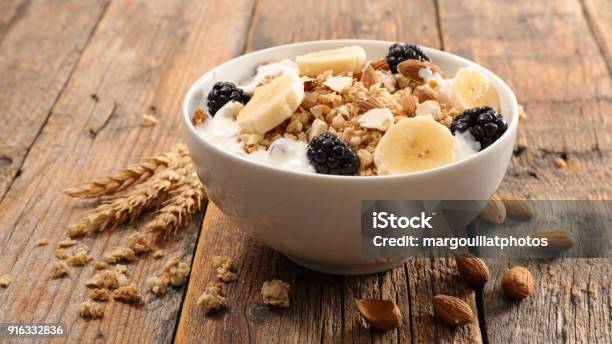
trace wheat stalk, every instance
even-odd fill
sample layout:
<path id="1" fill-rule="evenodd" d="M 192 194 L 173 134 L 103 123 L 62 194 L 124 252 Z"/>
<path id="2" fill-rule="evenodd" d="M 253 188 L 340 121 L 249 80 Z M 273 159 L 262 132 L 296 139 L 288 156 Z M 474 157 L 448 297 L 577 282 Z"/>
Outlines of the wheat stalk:
<path id="1" fill-rule="evenodd" d="M 170 197 L 164 202 L 162 207 L 154 219 L 147 225 L 147 229 L 154 231 L 164 237 L 171 233 L 175 233 L 190 221 L 191 215 L 200 209 L 203 196 L 204 196 L 204 188 L 196 174 L 192 172 L 181 181 L 179 186 L 170 192 Z"/>
<path id="2" fill-rule="evenodd" d="M 153 157 L 142 158 L 140 162 L 119 170 L 109 176 L 98 178 L 86 183 L 70 188 L 65 191 L 69 196 L 80 198 L 91 198 L 114 194 L 136 184 L 144 182 L 154 175 L 155 171 L 161 168 L 167 167 L 172 161 L 177 159 L 177 153 L 179 160 L 189 155 L 187 149 L 182 143 L 175 146 L 174 151 L 165 153 L 159 156 Z"/>

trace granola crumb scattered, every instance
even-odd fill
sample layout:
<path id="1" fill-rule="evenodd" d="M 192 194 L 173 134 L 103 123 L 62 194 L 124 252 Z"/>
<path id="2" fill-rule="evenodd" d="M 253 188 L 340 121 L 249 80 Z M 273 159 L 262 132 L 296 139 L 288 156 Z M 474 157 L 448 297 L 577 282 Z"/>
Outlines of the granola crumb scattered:
<path id="1" fill-rule="evenodd" d="M 79 306 L 79 315 L 84 318 L 98 319 L 103 317 L 104 313 L 104 309 L 102 305 L 98 303 L 90 301 L 83 301 Z"/>
<path id="2" fill-rule="evenodd" d="M 5 274 L 0 276 L 0 287 L 5 288 L 6 288 L 11 284 L 12 280 L 12 276 L 8 274 Z"/>
<path id="3" fill-rule="evenodd" d="M 232 267 L 233 261 L 230 257 L 224 256 L 212 256 L 212 264 L 217 273 L 217 278 L 225 282 L 230 282 L 236 280 L 238 277 L 236 273 L 232 271 Z"/>
<path id="4" fill-rule="evenodd" d="M 161 249 L 157 249 L 159 250 L 154 251 L 153 256 L 154 259 L 158 259 L 164 256 L 165 254 L 163 250 Z"/>
<path id="5" fill-rule="evenodd" d="M 59 259 L 65 259 L 67 256 L 64 249 L 60 248 L 59 248 L 54 251 L 54 256 Z"/>
<path id="6" fill-rule="evenodd" d="M 151 251 L 151 244 L 149 240 L 141 233 L 134 233 L 128 237 L 128 247 L 136 254 L 146 253 Z"/>
<path id="7" fill-rule="evenodd" d="M 163 276 L 154 276 L 149 278 L 146 283 L 148 287 L 148 290 L 157 295 L 162 295 L 166 293 L 167 293 L 170 282 L 167 276 L 165 275 L 161 275 Z"/>
<path id="8" fill-rule="evenodd" d="M 63 262 L 57 262 L 52 265 L 52 278 L 60 278 L 65 276 L 69 274 L 69 270 L 67 264 Z"/>
<path id="9" fill-rule="evenodd" d="M 49 244 L 49 240 L 45 238 L 42 238 L 37 240 L 37 244 L 35 245 L 40 246 L 48 245 Z"/>
<path id="10" fill-rule="evenodd" d="M 123 286 L 116 289 L 112 292 L 113 299 L 117 301 L 128 303 L 133 303 L 138 304 L 142 302 L 142 298 L 136 284 L 133 283 L 127 286 Z"/>
<path id="11" fill-rule="evenodd" d="M 98 270 L 103 270 L 109 267 L 108 263 L 101 261 L 96 261 L 95 264 L 95 269 Z"/>
<path id="12" fill-rule="evenodd" d="M 93 300 L 102 301 L 108 301 L 110 298 L 110 294 L 108 290 L 99 288 L 96 288 L 91 291 L 89 295 L 89 298 Z"/>
<path id="13" fill-rule="evenodd" d="M 104 255 L 108 263 L 115 264 L 122 261 L 133 261 L 136 259 L 135 252 L 131 249 L 127 247 L 115 247 L 111 252 Z"/>
<path id="14" fill-rule="evenodd" d="M 188 264 L 180 261 L 180 256 L 174 256 L 166 262 L 163 270 L 169 277 L 170 283 L 174 286 L 180 286 L 184 284 L 190 271 L 190 268 Z"/>
<path id="15" fill-rule="evenodd" d="M 94 288 L 101 288 L 99 287 L 110 289 L 114 289 L 119 287 L 119 283 L 117 275 L 114 271 L 104 271 L 104 272 L 96 274 L 86 281 L 85 284 L 87 287 Z"/>
<path id="16" fill-rule="evenodd" d="M 77 244 L 77 240 L 70 239 L 66 239 L 58 242 L 58 246 L 61 248 L 64 248 L 73 246 Z"/>
<path id="17" fill-rule="evenodd" d="M 205 290 L 199 297 L 197 301 L 197 304 L 203 307 L 205 315 L 211 311 L 218 309 L 225 305 L 226 303 L 225 297 L 223 295 L 221 289 L 222 287 L 220 283 L 216 282 L 209 282 Z"/>
<path id="18" fill-rule="evenodd" d="M 142 117 L 142 121 L 141 123 L 143 127 L 152 127 L 156 125 L 158 120 L 157 119 L 156 117 L 146 114 L 145 113 Z"/>
<path id="19" fill-rule="evenodd" d="M 565 168 L 567 167 L 567 163 L 564 159 L 560 158 L 556 158 L 554 161 L 555 166 L 559 169 Z"/>
<path id="20" fill-rule="evenodd" d="M 89 250 L 86 246 L 82 246 L 84 247 L 79 247 L 74 249 L 72 256 L 68 257 L 69 258 L 65 261 L 69 264 L 67 265 L 76 266 L 82 266 L 93 260 L 93 256 L 92 256 L 88 254 Z"/>
<path id="21" fill-rule="evenodd" d="M 288 295 L 290 288 L 289 284 L 280 280 L 275 279 L 266 282 L 265 281 L 261 289 L 261 293 L 263 298 L 264 303 L 267 304 L 285 308 L 289 307 L 289 299 Z"/>

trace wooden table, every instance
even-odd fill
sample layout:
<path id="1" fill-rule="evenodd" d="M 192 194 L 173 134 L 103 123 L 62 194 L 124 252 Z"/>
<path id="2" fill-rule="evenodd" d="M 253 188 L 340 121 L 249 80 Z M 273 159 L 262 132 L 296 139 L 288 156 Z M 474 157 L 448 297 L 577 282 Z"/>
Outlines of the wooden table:
<path id="1" fill-rule="evenodd" d="M 530 117 L 520 128 L 517 148 L 500 192 L 542 199 L 607 199 L 611 198 L 612 28 L 612 1 L 600 0 L 480 1 L 475 0 L 383 1 L 175 0 L 2 0 L 0 6 L 0 275 L 10 273 L 15 279 L 8 289 L 0 289 L 0 322 L 64 322 L 68 327 L 68 343 L 110 342 L 196 343 L 203 342 L 474 342 L 497 343 L 567 342 L 612 343 L 612 294 L 610 290 L 611 260 L 514 261 L 489 260 L 493 276 L 485 291 L 476 293 L 457 278 L 453 261 L 416 259 L 393 271 L 362 277 L 329 276 L 299 268 L 281 255 L 254 242 L 234 229 L 233 224 L 210 203 L 183 236 L 165 247 L 167 251 L 180 253 L 193 263 L 189 284 L 158 299 L 147 294 L 145 306 L 136 307 L 110 302 L 103 320 L 86 321 L 77 316 L 77 305 L 88 295 L 82 281 L 93 273 L 91 264 L 60 280 L 48 278 L 55 243 L 65 237 L 65 231 L 92 203 L 72 200 L 61 192 L 67 187 L 135 161 L 138 157 L 163 152 L 181 139 L 180 104 L 189 85 L 211 67 L 245 52 L 290 42 L 334 38 L 361 38 L 411 42 L 452 52 L 481 63 L 508 81 Z M 228 287 L 228 311 L 206 317 L 194 302 L 208 281 L 214 278 L 209 261 L 217 253 L 236 257 L 241 279 Z M 403 326 L 386 334 L 364 329 L 360 324 L 354 299 L 362 297 L 394 298 L 404 312 Z M 454 331 L 432 317 L 431 296 L 440 293 L 459 295 L 478 312 L 478 321 Z M 536 293 L 519 304 L 501 297 L 498 286 L 501 271 L 516 263 L 525 264 L 536 276 Z M 261 305 L 258 293 L 263 280 L 282 278 L 292 284 L 291 309 L 277 310 Z M 97 257 L 108 248 L 122 244 L 130 231 L 122 229 L 83 239 Z M 144 289 L 144 280 L 158 270 L 163 262 L 149 258 L 130 264 L 130 275 Z M 152 129 L 139 126 L 144 113 L 160 119 Z M 50 246 L 35 247 L 37 238 L 50 238 Z M 569 168 L 555 168 L 554 160 L 560 158 L 569 163 Z"/>

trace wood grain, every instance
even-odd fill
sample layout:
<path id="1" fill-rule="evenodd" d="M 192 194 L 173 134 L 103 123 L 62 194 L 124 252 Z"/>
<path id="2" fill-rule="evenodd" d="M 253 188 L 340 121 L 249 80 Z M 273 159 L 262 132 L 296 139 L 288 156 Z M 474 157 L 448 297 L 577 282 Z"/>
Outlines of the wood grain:
<path id="1" fill-rule="evenodd" d="M 605 59 L 591 33 L 579 2 L 571 0 L 532 2 L 510 6 L 502 2 L 463 1 L 441 1 L 440 9 L 445 45 L 449 51 L 471 58 L 489 68 L 508 82 L 524 105 L 529 118 L 520 126 L 518 143 L 521 148 L 516 152 L 501 188 L 502 193 L 545 199 L 608 199 L 612 196 L 611 169 L 610 114 L 612 110 L 612 81 Z M 505 342 L 525 343 L 540 342 L 610 342 L 610 317 L 611 297 L 608 277 L 612 271 L 610 260 L 547 260 L 535 261 L 488 259 L 492 276 L 483 293 L 481 316 L 486 319 L 486 337 L 490 343 Z M 499 286 L 500 278 L 506 269 L 515 265 L 526 265 L 537 279 L 535 293 L 522 302 L 514 302 L 502 296 Z M 572 168 L 558 169 L 553 162 L 557 157 L 576 165 Z M 609 10 L 609 2 L 601 6 Z"/>
<path id="2" fill-rule="evenodd" d="M 100 321 L 86 321 L 77 316 L 77 304 L 85 299 L 88 291 L 82 282 L 94 273 L 92 264 L 82 268 L 72 268 L 70 278 L 51 280 L 49 276 L 53 250 L 57 242 L 65 237 L 66 227 L 92 206 L 92 202 L 76 202 L 62 193 L 65 188 L 125 165 L 143 155 L 152 155 L 166 150 L 182 138 L 180 112 L 182 98 L 190 84 L 209 68 L 242 51 L 252 5 L 251 1 L 233 1 L 231 7 L 223 1 L 146 1 L 118 0 L 112 2 L 89 42 L 67 84 L 51 110 L 45 109 L 50 115 L 23 163 L 21 176 L 16 179 L 0 204 L 0 274 L 9 273 L 15 278 L 10 287 L 0 291 L 0 321 L 19 321 L 64 322 L 68 328 L 67 342 L 171 342 L 185 289 L 179 289 L 157 299 L 146 293 L 147 303 L 140 308 L 113 302 L 107 305 L 104 318 Z M 127 235 L 133 231 L 124 228 L 83 239 L 97 258 L 114 246 L 125 246 Z M 202 214 L 180 238 L 164 245 L 167 256 L 178 254 L 191 262 Z M 164 262 L 147 257 L 129 265 L 128 276 L 144 292 L 144 280 L 157 271 Z M 29 46 L 57 44 L 63 49 L 66 37 L 60 35 L 49 42 L 43 35 Z M 141 128 L 141 116 L 147 112 L 160 120 L 155 128 Z M 73 21 L 86 21 L 87 16 L 76 13 L 64 13 Z M 37 238 L 49 238 L 50 246 L 34 247 Z M 11 129 L 23 133 L 39 130 L 25 126 Z M 38 91 L 26 83 L 18 92 Z M 20 110 L 24 117 L 30 116 L 27 111 Z M 67 59 L 60 54 L 58 60 Z"/>
<path id="3" fill-rule="evenodd" d="M 456 279 L 454 263 L 441 260 L 414 260 L 402 267 L 380 274 L 358 277 L 342 277 L 316 273 L 299 267 L 280 254 L 258 244 L 238 231 L 228 218 L 213 206 L 208 205 L 191 278 L 176 337 L 176 343 L 219 342 L 258 342 L 262 343 L 291 342 L 431 342 L 436 341 L 481 342 L 478 321 L 456 331 L 433 319 L 430 297 L 439 292 L 462 297 L 476 309 L 474 292 Z M 399 1 L 338 1 L 322 3 L 317 1 L 292 2 L 262 0 L 257 4 L 246 50 L 254 50 L 290 42 L 334 38 L 365 38 L 413 42 L 434 47 L 440 46 L 433 2 L 415 2 L 410 11 L 403 11 L 405 4 Z M 207 317 L 195 302 L 207 283 L 215 278 L 210 262 L 212 255 L 229 255 L 236 259 L 241 272 L 238 282 L 226 285 L 229 304 L 228 310 Z M 396 301 L 404 314 L 403 324 L 399 329 L 385 333 L 364 329 L 354 301 L 363 297 L 389 298 Z M 263 282 L 274 278 L 281 278 L 292 285 L 291 308 L 284 310 L 270 308 L 261 303 L 260 289 Z"/>
<path id="4" fill-rule="evenodd" d="M 96 25 L 106 8 L 109 0 L 98 0 L 86 2 L 75 0 L 60 1 L 46 0 L 33 2 L 28 0 L 22 1 L 3 1 L 0 5 L 0 81 L 0 106 L 3 114 L 0 118 L 0 124 L 3 129 L 0 133 L 0 201 L 16 177 L 25 157 L 42 127 L 50 114 L 50 110 L 74 70 L 81 52 L 87 44 Z"/>
<path id="5" fill-rule="evenodd" d="M 585 18 L 594 37 L 603 55 L 607 62 L 609 73 L 612 74 L 612 6 L 609 1 L 603 0 L 581 0 L 584 8 Z"/>

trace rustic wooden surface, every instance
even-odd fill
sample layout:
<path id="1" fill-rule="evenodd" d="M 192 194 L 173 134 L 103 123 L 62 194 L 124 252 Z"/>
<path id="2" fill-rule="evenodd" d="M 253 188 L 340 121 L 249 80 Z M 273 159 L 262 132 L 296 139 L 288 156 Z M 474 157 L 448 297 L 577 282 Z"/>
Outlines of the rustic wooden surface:
<path id="1" fill-rule="evenodd" d="M 180 102 L 190 83 L 212 66 L 244 52 L 295 41 L 332 38 L 363 38 L 414 42 L 456 53 L 485 65 L 509 82 L 530 118 L 521 126 L 517 150 L 500 191 L 535 198 L 608 199 L 612 196 L 610 167 L 612 94 L 612 3 L 605 0 L 543 0 L 530 2 L 433 0 L 429 1 L 288 1 L 254 0 L 223 1 L 101 0 L 93 1 L 9 0 L 0 2 L 0 164 L 0 274 L 11 273 L 15 280 L 8 289 L 0 289 L 0 322 L 14 321 L 65 322 L 69 330 L 67 342 L 315 342 L 578 342 L 611 343 L 612 294 L 608 289 L 612 268 L 609 260 L 570 260 L 533 262 L 489 260 L 494 278 L 484 291 L 476 293 L 457 279 L 453 263 L 445 260 L 414 260 L 392 271 L 363 277 L 339 277 L 307 271 L 243 235 L 210 203 L 180 239 L 164 248 L 194 261 L 189 285 L 157 299 L 148 295 L 142 308 L 110 302 L 103 320 L 85 321 L 77 316 L 76 307 L 88 292 L 81 281 L 92 274 L 92 266 L 71 270 L 70 279 L 50 280 L 49 267 L 56 242 L 64 238 L 64 229 L 92 204 L 74 201 L 61 193 L 67 186 L 132 162 L 140 156 L 162 152 L 181 139 Z M 236 257 L 241 279 L 227 286 L 229 306 L 226 311 L 206 317 L 194 301 L 214 274 L 207 263 L 212 255 L 224 253 Z M 353 302 L 360 297 L 394 298 L 404 312 L 403 327 L 385 334 L 363 329 Z M 455 331 L 433 319 L 430 300 L 436 293 L 454 294 L 469 302 L 479 317 L 475 323 Z M 497 286 L 505 267 L 526 263 L 537 279 L 535 295 L 520 303 L 504 299 Z M 258 295 L 262 282 L 271 278 L 281 278 L 292 284 L 291 308 L 279 311 L 261 305 Z M 124 242 L 131 229 L 121 229 L 84 240 L 96 256 Z M 142 288 L 145 281 L 162 263 L 146 257 L 129 266 L 129 276 Z M 156 128 L 142 128 L 139 121 L 145 112 L 160 119 Z M 571 168 L 556 169 L 554 158 L 566 159 Z M 36 238 L 50 238 L 50 246 L 35 247 Z"/>

